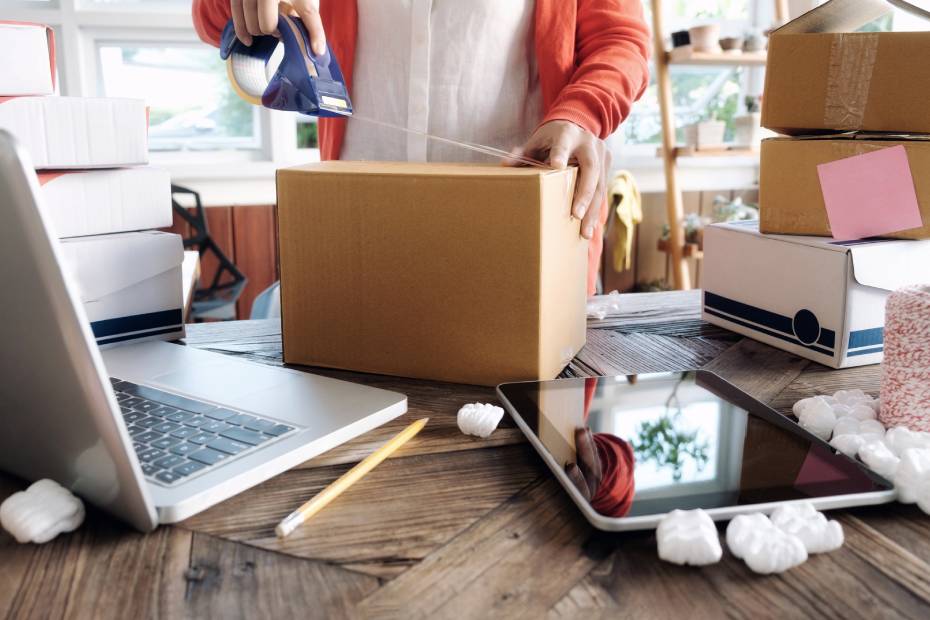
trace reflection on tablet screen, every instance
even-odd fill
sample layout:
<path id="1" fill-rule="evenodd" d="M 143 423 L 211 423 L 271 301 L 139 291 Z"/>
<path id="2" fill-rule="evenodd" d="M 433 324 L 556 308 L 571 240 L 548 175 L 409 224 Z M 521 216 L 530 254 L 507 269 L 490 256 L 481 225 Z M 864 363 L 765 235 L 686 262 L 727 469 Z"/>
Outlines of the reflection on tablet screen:
<path id="1" fill-rule="evenodd" d="M 698 371 L 502 385 L 507 397 L 586 500 L 600 514 L 613 517 L 651 515 L 677 509 L 710 508 L 879 491 L 890 487 L 845 456 L 835 454 L 828 446 L 800 432 L 797 427 L 710 373 Z"/>

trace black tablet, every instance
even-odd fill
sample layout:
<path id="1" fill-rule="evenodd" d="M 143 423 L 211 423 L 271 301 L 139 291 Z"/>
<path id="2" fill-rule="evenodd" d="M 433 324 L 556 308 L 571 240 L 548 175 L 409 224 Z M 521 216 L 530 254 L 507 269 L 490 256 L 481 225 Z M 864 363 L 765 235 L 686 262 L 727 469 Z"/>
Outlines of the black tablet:
<path id="1" fill-rule="evenodd" d="M 894 500 L 893 485 L 854 460 L 834 451 L 828 444 L 713 373 L 701 370 L 693 371 L 501 384 L 497 392 L 510 414 L 588 520 L 600 530 L 653 529 L 670 510 L 702 508 L 714 519 L 725 520 L 741 513 L 769 512 L 784 502 L 811 501 L 819 510 L 882 503 Z"/>

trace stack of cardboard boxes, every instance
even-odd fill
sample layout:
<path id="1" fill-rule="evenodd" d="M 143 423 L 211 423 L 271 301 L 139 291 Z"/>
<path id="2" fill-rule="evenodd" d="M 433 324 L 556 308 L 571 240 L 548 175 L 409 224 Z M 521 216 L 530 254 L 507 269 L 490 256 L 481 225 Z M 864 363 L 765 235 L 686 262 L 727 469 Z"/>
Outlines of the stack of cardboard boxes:
<path id="1" fill-rule="evenodd" d="M 170 179 L 167 172 L 148 166 L 147 111 L 143 101 L 124 99 L 57 97 L 54 36 L 50 28 L 37 24 L 0 22 L 0 47 L 9 58 L 0 68 L 0 128 L 12 133 L 29 156 L 39 175 L 40 205 L 55 237 L 60 238 L 59 255 L 77 288 L 97 342 L 102 345 L 151 338 L 173 339 L 183 336 L 181 265 L 183 261 L 183 246 L 180 236 L 149 230 L 172 225 Z"/>
<path id="2" fill-rule="evenodd" d="M 930 64 L 919 59 L 930 58 L 930 32 L 853 32 L 892 9 L 884 0 L 832 0 L 776 30 L 770 38 L 761 124 L 783 135 L 762 142 L 760 177 L 760 223 L 713 226 L 705 232 L 704 317 L 709 321 L 836 368 L 881 362 L 883 347 L 884 302 L 889 292 L 900 286 L 930 281 L 930 241 L 878 241 L 872 237 L 919 240 L 930 239 Z"/>

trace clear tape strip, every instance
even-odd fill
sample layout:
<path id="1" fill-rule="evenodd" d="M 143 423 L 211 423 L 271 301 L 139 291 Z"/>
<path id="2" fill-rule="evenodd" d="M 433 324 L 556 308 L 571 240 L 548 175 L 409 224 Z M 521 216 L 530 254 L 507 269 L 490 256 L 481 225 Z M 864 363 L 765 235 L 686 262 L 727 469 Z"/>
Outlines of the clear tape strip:
<path id="1" fill-rule="evenodd" d="M 541 161 L 494 147 L 465 141 L 456 140 L 434 135 L 429 133 L 374 119 L 357 114 L 353 114 L 350 118 L 360 120 L 380 126 L 423 137 L 432 140 L 493 156 L 498 157 L 531 166 L 549 169 L 551 167 Z"/>
<path id="2" fill-rule="evenodd" d="M 227 73 L 234 90 L 240 97 L 252 104 L 260 105 L 261 94 L 268 85 L 269 78 L 263 61 L 234 54 L 227 59 Z M 548 169 L 552 167 L 545 163 L 531 157 L 490 146 L 466 141 L 456 140 L 382 121 L 357 114 L 347 115 L 346 117 L 362 121 L 409 134 L 440 142 L 487 155 L 530 166 Z"/>
<path id="3" fill-rule="evenodd" d="M 879 40 L 878 33 L 834 34 L 830 52 L 824 114 L 824 127 L 840 130 L 852 130 L 861 129 L 868 100 L 871 78 L 877 55 Z"/>

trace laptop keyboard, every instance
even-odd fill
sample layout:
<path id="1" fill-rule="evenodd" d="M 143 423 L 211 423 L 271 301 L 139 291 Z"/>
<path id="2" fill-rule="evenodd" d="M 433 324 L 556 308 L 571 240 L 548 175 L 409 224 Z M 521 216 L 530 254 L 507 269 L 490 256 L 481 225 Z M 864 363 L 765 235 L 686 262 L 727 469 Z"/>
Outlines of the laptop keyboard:
<path id="1" fill-rule="evenodd" d="M 295 427 L 272 420 L 224 408 L 111 377 L 111 382 L 125 422 L 146 479 L 164 486 L 170 486 L 248 453 L 295 431 Z"/>

